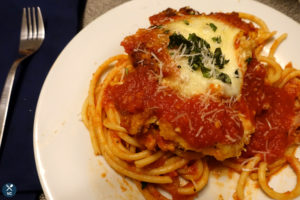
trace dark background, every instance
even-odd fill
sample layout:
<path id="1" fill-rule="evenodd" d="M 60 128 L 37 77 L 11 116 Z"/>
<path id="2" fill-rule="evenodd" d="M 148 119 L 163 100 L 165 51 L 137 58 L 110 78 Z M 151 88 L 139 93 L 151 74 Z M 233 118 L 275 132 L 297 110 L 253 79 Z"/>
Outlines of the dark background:
<path id="1" fill-rule="evenodd" d="M 33 125 L 35 109 L 40 91 L 45 78 L 54 61 L 65 46 L 81 28 L 83 11 L 85 7 L 85 0 L 0 0 L 0 90 L 1 92 L 8 72 L 11 65 L 18 55 L 19 38 L 21 22 L 22 12 L 23 7 L 29 7 L 38 6 L 41 8 L 46 32 L 46 37 L 40 49 L 33 55 L 22 62 L 18 69 L 11 98 L 4 135 L 0 151 L 0 192 L 4 183 L 12 183 L 16 185 L 17 189 L 17 195 L 11 199 L 37 199 L 42 192 L 35 165 L 33 150 Z M 5 199 L 1 192 L 0 199 Z"/>

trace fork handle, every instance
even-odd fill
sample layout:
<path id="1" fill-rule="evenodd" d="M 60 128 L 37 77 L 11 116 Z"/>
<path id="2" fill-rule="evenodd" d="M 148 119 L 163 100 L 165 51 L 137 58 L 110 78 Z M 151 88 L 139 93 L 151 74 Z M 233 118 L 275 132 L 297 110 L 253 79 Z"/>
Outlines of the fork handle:
<path id="1" fill-rule="evenodd" d="M 3 137 L 6 120 L 11 94 L 15 77 L 16 71 L 20 63 L 24 58 L 20 58 L 16 60 L 15 60 L 10 69 L 7 76 L 2 92 L 0 102 L 0 149 L 1 147 L 2 139 Z"/>

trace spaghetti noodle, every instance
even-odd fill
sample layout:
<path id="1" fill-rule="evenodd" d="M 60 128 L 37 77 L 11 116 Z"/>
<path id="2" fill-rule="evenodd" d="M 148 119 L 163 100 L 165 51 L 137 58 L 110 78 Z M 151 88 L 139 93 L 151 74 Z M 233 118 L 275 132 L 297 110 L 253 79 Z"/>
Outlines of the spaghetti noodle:
<path id="1" fill-rule="evenodd" d="M 151 17 L 152 28 L 138 31 L 140 43 L 129 55 L 118 55 L 110 58 L 101 65 L 93 75 L 90 85 L 88 96 L 83 106 L 82 113 L 83 121 L 89 131 L 95 154 L 102 155 L 111 167 L 119 173 L 135 180 L 138 187 L 146 199 L 168 199 L 156 188 L 160 188 L 172 194 L 173 199 L 192 198 L 207 185 L 210 170 L 207 158 L 212 156 L 222 161 L 223 165 L 240 173 L 236 193 L 237 199 L 244 200 L 244 188 L 248 177 L 257 180 L 262 190 L 269 196 L 275 199 L 291 199 L 300 195 L 300 164 L 294 153 L 298 140 L 297 129 L 300 125 L 300 121 L 298 115 L 300 106 L 298 97 L 300 93 L 299 89 L 300 83 L 298 79 L 300 72 L 292 67 L 291 62 L 284 70 L 277 62 L 274 54 L 279 45 L 288 35 L 284 34 L 273 42 L 269 55 L 261 55 L 262 49 L 269 39 L 274 35 L 263 21 L 257 17 L 246 13 L 239 13 L 239 19 L 245 19 L 257 24 L 259 28 L 239 22 L 239 27 L 244 30 L 255 30 L 257 38 L 255 47 L 245 70 L 243 83 L 239 97 L 235 99 L 213 95 L 187 98 L 175 92 L 168 86 L 162 84 L 166 75 L 174 73 L 174 69 L 166 67 L 166 63 L 172 63 L 169 50 L 154 43 L 145 42 L 150 38 L 143 38 L 145 32 L 152 35 L 150 39 L 155 39 L 170 47 L 170 33 L 166 30 L 161 30 L 160 26 L 170 21 L 186 19 L 191 20 L 191 16 L 201 16 L 201 14 L 189 8 L 184 8 L 179 11 L 167 10 Z M 196 127 L 194 118 L 198 117 L 187 111 L 172 118 L 166 116 L 171 114 L 160 110 L 168 108 L 172 110 L 174 105 L 185 104 L 191 105 L 204 103 L 200 99 L 210 98 L 202 105 L 206 110 L 199 119 L 208 119 L 209 123 L 217 128 L 221 126 L 226 130 L 234 126 L 236 132 L 246 129 L 246 123 L 240 121 L 249 118 L 249 124 L 254 124 L 254 133 L 249 134 L 250 141 L 242 139 L 242 135 L 231 133 L 220 139 L 223 143 L 215 145 L 220 149 L 217 154 L 211 149 L 210 144 L 216 141 L 196 143 L 185 138 L 179 140 L 176 136 L 182 134 L 187 129 L 194 133 L 193 137 L 205 137 L 206 128 L 202 126 Z M 268 186 L 267 179 L 287 164 L 291 165 L 297 176 L 297 184 L 292 191 L 284 193 L 278 193 Z M 228 21 L 236 25 L 237 16 L 219 13 L 211 16 L 215 19 Z M 181 55 L 186 54 L 189 43 L 181 38 L 185 42 L 186 46 L 178 44 Z M 222 75 L 220 80 L 229 85 L 229 80 L 226 75 Z M 131 40 L 122 44 L 128 49 L 130 45 L 135 46 Z M 108 69 L 110 71 L 101 83 L 101 78 Z M 278 146 L 274 145 L 277 141 L 285 141 Z M 196 59 L 195 55 L 203 53 L 195 52 L 191 60 Z M 221 62 L 226 65 L 225 57 L 221 58 Z M 285 106 L 281 109 L 277 109 L 283 102 Z M 207 24 L 215 31 L 215 25 Z M 191 21 L 183 21 L 188 26 Z M 228 126 L 224 123 L 233 120 Z M 126 92 L 121 90 L 125 84 Z M 280 115 L 284 115 L 285 119 L 281 120 Z M 219 88 L 210 88 L 209 92 Z M 224 151 L 233 151 L 225 155 Z M 234 109 L 238 109 L 241 113 L 237 113 Z M 212 122 L 206 116 L 211 116 Z M 180 109 L 187 109 L 181 105 Z M 265 145 L 260 142 L 267 141 Z M 219 98 L 223 101 L 214 100 Z M 150 52 L 151 49 L 157 53 Z M 284 95 L 288 97 L 281 98 Z"/>

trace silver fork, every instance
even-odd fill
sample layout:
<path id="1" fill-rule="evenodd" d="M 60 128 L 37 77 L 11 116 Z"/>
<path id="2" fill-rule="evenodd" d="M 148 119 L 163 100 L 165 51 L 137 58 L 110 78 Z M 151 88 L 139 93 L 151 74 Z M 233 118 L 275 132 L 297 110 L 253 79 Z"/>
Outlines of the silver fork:
<path id="1" fill-rule="evenodd" d="M 20 36 L 19 55 L 18 59 L 15 60 L 10 69 L 7 76 L 2 92 L 0 102 L 0 148 L 3 136 L 6 120 L 10 99 L 12 89 L 17 68 L 22 61 L 31 55 L 39 49 L 45 37 L 45 32 L 43 20 L 40 8 L 39 7 L 35 8 L 34 7 L 30 8 L 23 8 L 23 12 L 21 30 Z"/>

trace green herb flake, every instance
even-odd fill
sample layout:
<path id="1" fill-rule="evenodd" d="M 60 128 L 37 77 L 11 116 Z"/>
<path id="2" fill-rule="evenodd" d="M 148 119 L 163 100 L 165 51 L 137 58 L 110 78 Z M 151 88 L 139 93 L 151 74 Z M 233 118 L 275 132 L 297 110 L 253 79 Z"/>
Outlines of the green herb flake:
<path id="1" fill-rule="evenodd" d="M 166 31 L 165 29 L 163 33 L 165 34 L 169 34 L 170 30 L 166 29 Z"/>
<path id="2" fill-rule="evenodd" d="M 206 25 L 209 25 L 214 32 L 217 30 L 217 26 L 215 24 L 211 23 L 210 23 Z"/>
<path id="3" fill-rule="evenodd" d="M 191 45 L 192 47 L 192 43 L 185 38 L 184 37 L 183 35 L 175 33 L 173 33 L 173 34 L 169 36 L 170 41 L 168 47 L 169 48 L 178 48 L 181 44 L 185 45 L 189 48 Z"/>
<path id="4" fill-rule="evenodd" d="M 216 77 L 218 79 L 225 83 L 230 84 L 231 84 L 231 80 L 229 76 L 226 74 L 222 72 L 220 73 L 218 73 Z"/>
<path id="5" fill-rule="evenodd" d="M 193 42 L 196 48 L 196 51 L 198 51 L 205 46 L 208 49 L 210 49 L 210 44 L 206 41 L 203 39 L 199 37 L 194 33 L 190 34 L 189 35 L 188 40 L 192 42 L 192 44 Z"/>
<path id="6" fill-rule="evenodd" d="M 187 25 L 189 25 L 189 21 L 185 19 L 185 20 L 182 21 Z"/>
<path id="7" fill-rule="evenodd" d="M 234 73 L 236 78 L 239 78 L 239 70 L 237 68 Z"/>
<path id="8" fill-rule="evenodd" d="M 218 37 L 213 37 L 212 40 L 217 43 L 220 44 L 222 41 L 221 36 L 216 36 Z"/>
<path id="9" fill-rule="evenodd" d="M 201 70 L 203 77 L 207 78 L 211 78 L 212 77 L 211 70 L 203 66 L 201 66 Z"/>
<path id="10" fill-rule="evenodd" d="M 175 49 L 180 47 L 182 52 L 181 53 L 185 54 L 188 58 L 188 62 L 190 67 L 195 71 L 197 70 L 201 70 L 203 77 L 208 78 L 215 78 L 227 84 L 231 84 L 231 80 L 229 76 L 225 73 L 218 71 L 224 68 L 224 66 L 230 61 L 225 59 L 225 57 L 222 53 L 221 48 L 216 48 L 213 53 L 210 49 L 210 44 L 206 41 L 194 33 L 190 34 L 187 39 L 182 35 L 178 33 L 175 33 L 169 36 L 169 43 L 168 48 Z M 211 69 L 204 65 L 203 59 L 206 57 L 212 60 L 216 68 Z M 176 67 L 181 68 L 181 66 L 179 65 Z"/>
<path id="11" fill-rule="evenodd" d="M 247 62 L 248 65 L 252 60 L 252 57 L 250 57 L 246 59 L 245 62 Z"/>
<path id="12" fill-rule="evenodd" d="M 213 56 L 215 61 L 215 65 L 220 69 L 223 69 L 225 64 L 226 64 L 230 61 L 228 59 L 227 61 L 222 53 L 222 52 L 221 48 L 216 48 L 214 52 L 214 56 Z"/>
<path id="13" fill-rule="evenodd" d="M 141 188 L 144 189 L 147 187 L 147 182 L 141 182 Z"/>
<path id="14" fill-rule="evenodd" d="M 125 68 L 125 75 L 128 75 L 128 68 Z"/>

